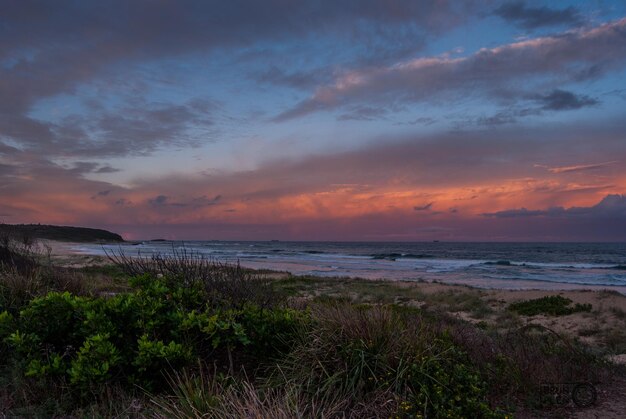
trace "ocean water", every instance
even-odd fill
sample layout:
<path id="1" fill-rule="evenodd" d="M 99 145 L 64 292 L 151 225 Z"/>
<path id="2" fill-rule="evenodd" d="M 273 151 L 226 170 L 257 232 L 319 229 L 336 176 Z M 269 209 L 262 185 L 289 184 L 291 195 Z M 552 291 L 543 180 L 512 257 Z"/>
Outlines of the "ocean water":
<path id="1" fill-rule="evenodd" d="M 122 252 L 129 256 L 160 254 L 171 254 L 176 250 L 184 249 L 224 262 L 239 262 L 246 267 L 290 272 L 295 275 L 313 275 L 327 277 L 357 277 L 371 279 L 412 280 L 438 281 L 447 283 L 464 284 L 484 288 L 513 289 L 610 289 L 626 294 L 626 243 L 449 243 L 445 242 L 401 243 L 325 242 L 239 241 L 146 241 L 120 245 L 76 245 L 73 250 L 82 253 L 103 255 L 107 252 Z"/>

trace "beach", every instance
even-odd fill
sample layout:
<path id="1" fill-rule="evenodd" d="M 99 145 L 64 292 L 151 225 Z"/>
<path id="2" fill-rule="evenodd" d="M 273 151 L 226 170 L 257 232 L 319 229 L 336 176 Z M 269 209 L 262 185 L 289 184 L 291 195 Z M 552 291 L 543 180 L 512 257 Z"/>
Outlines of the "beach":
<path id="1" fill-rule="evenodd" d="M 168 417 L 186 401 L 165 395 L 179 386 L 202 392 L 217 373 L 244 380 L 247 394 L 211 381 L 222 400 L 217 408 L 212 402 L 202 406 L 205 411 L 247 412 L 251 404 L 265 412 L 257 388 L 265 375 L 256 369 L 265 356 L 272 356 L 269 366 L 293 377 L 271 391 L 296 391 L 309 382 L 293 383 L 302 377 L 302 368 L 341 369 L 340 383 L 363 366 L 358 380 L 375 388 L 363 402 L 355 403 L 355 389 L 346 390 L 339 407 L 325 405 L 329 412 L 349 404 L 351 412 L 409 412 L 420 392 L 391 390 L 389 379 L 430 384 L 430 374 L 405 375 L 407 359 L 418 372 L 436 367 L 447 384 L 440 396 L 449 409 L 457 409 L 457 399 L 467 411 L 454 417 L 480 417 L 483 412 L 502 408 L 520 418 L 532 418 L 544 413 L 552 416 L 619 418 L 626 407 L 624 370 L 626 362 L 626 297 L 610 285 L 585 290 L 583 284 L 562 283 L 570 289 L 554 289 L 559 283 L 546 281 L 553 289 L 489 288 L 424 279 L 370 278 L 292 273 L 285 270 L 252 269 L 245 257 L 237 267 L 238 258 L 207 258 L 211 251 L 230 245 L 221 241 L 187 245 L 170 242 L 95 243 L 67 242 L 39 239 L 29 248 L 21 247 L 26 259 L 8 258 L 18 265 L 2 273 L 0 286 L 7 310 L 2 315 L 4 327 L 15 331 L 6 342 L 18 340 L 18 327 L 27 327 L 49 340 L 63 338 L 62 349 L 78 334 L 80 349 L 68 362 L 59 357 L 60 373 L 68 376 L 75 388 L 89 388 L 104 378 L 105 386 L 117 386 L 116 377 L 124 377 L 123 364 L 150 387 L 162 381 L 162 371 L 172 371 L 178 381 L 157 395 L 125 389 L 126 380 L 119 383 L 120 399 L 110 406 L 117 412 L 135 409 L 139 417 L 149 417 L 155 410 Z M 329 252 L 329 244 L 263 244 L 246 242 L 233 245 L 246 249 L 265 246 L 280 253 L 291 252 L 290 259 L 310 268 L 313 264 L 342 254 Z M 553 404 L 553 395 L 542 388 L 547 384 L 560 386 L 583 385 L 594 390 L 597 399 L 582 409 L 565 389 L 566 404 Z M 58 358 L 57 347 L 35 341 L 22 343 L 35 350 L 11 353 L 11 359 L 29 359 L 35 374 L 50 376 L 50 367 L 38 354 L 45 350 Z M 363 265 L 429 263 L 429 259 L 389 252 L 382 258 L 377 255 L 347 255 Z M 5 385 L 0 400 L 12 414 L 17 405 L 39 410 L 45 403 L 33 396 L 14 403 L 17 391 Z M 94 342 L 114 365 L 104 370 L 82 369 Z M 485 259 L 474 258 L 474 266 L 516 267 L 514 257 L 509 264 L 487 264 Z M 33 300 L 20 300 L 21 282 L 33 288 Z M 436 258 L 440 265 L 457 266 L 462 258 Z M 304 397 L 298 409 L 309 409 L 316 404 Z M 213 371 L 195 362 L 200 360 L 213 360 Z M 72 402 L 72 411 L 85 413 L 80 402 Z M 320 384 L 336 380 L 322 372 Z M 55 315 L 66 312 L 72 314 L 60 323 Z M 253 371 L 238 378 L 237 367 Z M 107 406 L 96 402 L 94 408 L 106 413 Z M 296 347 L 284 352 L 283 339 Z M 386 398 L 388 405 L 381 405 L 373 394 Z M 24 382 L 21 388 L 34 388 L 34 382 Z M 149 247 L 172 252 L 146 252 Z M 473 396 L 490 404 L 471 402 Z M 285 407 L 291 413 L 291 402 L 285 399 Z M 48 328 L 54 328 L 56 335 L 46 335 Z M 532 401 L 539 396 L 541 405 Z"/>
<path id="2" fill-rule="evenodd" d="M 517 322 L 521 325 L 538 324 L 564 334 L 578 338 L 591 345 L 601 347 L 607 338 L 619 342 L 623 339 L 624 354 L 616 354 L 615 361 L 626 365 L 626 335 L 622 332 L 626 325 L 626 298 L 623 287 L 586 285 L 565 283 L 547 283 L 552 289 L 533 289 L 532 286 L 545 285 L 537 282 L 522 282 L 523 289 L 501 289 L 477 287 L 461 283 L 446 283 L 438 281 L 391 279 L 350 278 L 302 274 L 294 276 L 286 271 L 262 271 L 265 277 L 278 281 L 290 281 L 298 284 L 297 296 L 307 299 L 323 296 L 346 298 L 358 303 L 369 303 L 376 302 L 402 304 L 415 307 L 434 306 L 461 319 L 474 323 L 486 322 L 495 325 L 501 323 L 508 327 Z M 130 256 L 150 256 L 145 248 L 139 254 L 140 242 L 121 246 L 117 244 L 110 245 L 77 243 L 42 240 L 40 245 L 51 248 L 51 257 L 55 264 L 75 268 L 90 266 L 102 266 L 113 263 L 103 254 L 106 248 L 108 252 L 122 252 Z M 553 316 L 539 315 L 521 318 L 510 313 L 507 308 L 511 303 L 540 298 L 548 296 L 560 296 L 571 300 L 573 304 L 591 304 L 591 312 L 574 313 L 567 316 Z M 148 244 L 153 249 L 167 250 L 172 248 L 172 242 L 153 242 Z M 247 266 L 266 268 L 268 263 L 259 265 L 252 263 Z M 249 260 L 244 259 L 241 263 L 244 268 Z M 190 252 L 194 249 L 187 245 Z"/>

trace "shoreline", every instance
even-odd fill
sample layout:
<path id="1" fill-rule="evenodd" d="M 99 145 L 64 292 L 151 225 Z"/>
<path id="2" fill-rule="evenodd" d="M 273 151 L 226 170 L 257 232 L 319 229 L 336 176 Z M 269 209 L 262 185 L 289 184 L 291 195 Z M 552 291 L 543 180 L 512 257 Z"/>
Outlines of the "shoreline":
<path id="1" fill-rule="evenodd" d="M 287 274 L 298 277 L 313 277 L 325 279 L 338 279 L 347 278 L 371 281 L 405 282 L 414 283 L 436 283 L 454 286 L 468 287 L 481 290 L 490 291 L 524 292 L 528 291 L 551 292 L 614 291 L 626 296 L 626 285 L 599 285 L 584 283 L 546 281 L 525 279 L 505 281 L 496 278 L 491 281 L 484 279 L 434 279 L 415 277 L 414 279 L 385 277 L 372 277 L 337 275 L 319 272 L 311 273 L 307 272 L 301 273 L 278 269 L 271 267 L 271 263 L 242 260 L 240 265 L 249 269 L 265 272 L 273 272 L 277 275 Z M 98 265 L 111 263 L 106 256 L 88 252 L 85 247 L 86 243 L 76 242 L 64 242 L 42 239 L 39 243 L 51 249 L 51 256 L 56 262 L 68 267 L 74 267 L 79 268 L 87 264 Z M 120 246 L 130 248 L 142 242 L 126 242 Z"/>
<path id="2" fill-rule="evenodd" d="M 555 333 L 567 342 L 577 340 L 601 354 L 604 360 L 615 364 L 615 368 L 623 368 L 626 364 L 626 296 L 609 289 L 573 289 L 561 290 L 527 289 L 523 290 L 478 288 L 468 284 L 454 284 L 432 281 L 423 281 L 310 276 L 295 276 L 285 272 L 259 271 L 260 275 L 270 280 L 277 291 L 286 293 L 293 307 L 303 307 L 310 303 L 347 302 L 356 306 L 363 305 L 393 306 L 411 313 L 411 309 L 417 309 L 420 313 L 457 319 L 468 326 L 503 333 L 533 326 Z M 41 240 L 39 249 L 48 249 L 52 264 L 78 269 L 95 266 L 94 270 L 85 269 L 83 281 L 95 281 L 91 285 L 94 294 L 107 296 L 126 290 L 127 285 L 116 282 L 107 267 L 113 263 L 104 256 L 82 254 L 74 251 L 74 247 L 85 243 L 58 242 Z M 548 296 L 559 296 L 571 300 L 570 306 L 591 304 L 590 310 L 557 316 L 545 314 L 525 315 L 512 311 L 510 305 L 517 302 L 541 298 Z M 617 415 L 606 415 L 614 408 L 620 411 L 622 404 L 614 407 L 615 402 L 606 396 L 600 405 L 594 408 L 606 417 L 621 417 Z M 609 391 L 609 384 L 603 384 L 600 391 Z"/>

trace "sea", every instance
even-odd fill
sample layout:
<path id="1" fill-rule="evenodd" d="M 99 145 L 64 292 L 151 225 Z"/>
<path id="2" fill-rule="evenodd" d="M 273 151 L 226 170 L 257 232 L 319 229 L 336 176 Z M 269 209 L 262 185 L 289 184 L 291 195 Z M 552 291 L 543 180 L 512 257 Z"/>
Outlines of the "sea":
<path id="1" fill-rule="evenodd" d="M 402 243 L 380 242 L 312 242 L 267 241 L 164 241 L 159 240 L 117 244 L 84 244 L 72 246 L 75 253 L 99 255 L 121 253 L 133 257 L 139 256 L 148 257 L 155 254 L 170 255 L 176 252 L 186 251 L 227 263 L 239 263 L 245 267 L 289 272 L 294 275 L 312 275 L 322 277 L 346 277 L 411 281 L 435 281 L 453 284 L 462 284 L 482 288 L 505 289 L 607 289 L 626 294 L 626 243 L 489 243 L 433 242 Z"/>

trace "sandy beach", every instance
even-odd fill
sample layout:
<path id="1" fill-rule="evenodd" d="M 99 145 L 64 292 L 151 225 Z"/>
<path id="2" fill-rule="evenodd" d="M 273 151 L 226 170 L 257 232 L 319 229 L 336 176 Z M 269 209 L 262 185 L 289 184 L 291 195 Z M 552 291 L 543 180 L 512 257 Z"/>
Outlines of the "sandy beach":
<path id="1" fill-rule="evenodd" d="M 303 307 L 311 303 L 336 300 L 361 305 L 418 308 L 420 313 L 434 314 L 443 319 L 456 318 L 466 328 L 470 322 L 475 330 L 490 330 L 505 335 L 512 331 L 520 331 L 530 326 L 551 336 L 557 336 L 563 343 L 579 341 L 603 356 L 604 360 L 619 368 L 626 368 L 626 296 L 610 289 L 594 289 L 534 290 L 484 289 L 464 285 L 427 281 L 361 279 L 341 277 L 297 276 L 284 272 L 258 271 L 259 278 L 264 278 L 272 282 L 274 288 L 291 296 L 289 302 L 294 307 Z M 90 294 L 108 298 L 127 291 L 128 285 L 125 278 L 117 278 L 115 273 L 107 268 L 113 263 L 107 257 L 81 253 L 85 243 L 64 242 L 49 240 L 38 240 L 35 250 L 56 266 L 69 268 L 76 273 L 75 279 L 83 282 Z M 626 408 L 626 400 L 622 397 L 626 387 L 626 381 L 620 376 L 610 381 L 594 383 L 598 396 L 598 402 L 592 407 L 582 410 L 568 408 L 560 413 L 565 417 L 589 417 L 618 418 Z M 590 305 L 587 310 L 558 316 L 545 314 L 525 315 L 511 309 L 511 304 L 529 300 L 535 300 L 549 296 L 558 296 L 571 300 L 570 305 Z M 535 417 L 535 411 L 522 409 L 516 413 L 516 417 Z"/>
<path id="2" fill-rule="evenodd" d="M 309 298 L 322 295 L 349 296 L 357 300 L 365 296 L 359 294 L 359 289 L 365 284 L 384 284 L 385 292 L 393 296 L 393 302 L 402 302 L 408 305 L 418 306 L 438 304 L 449 312 L 458 317 L 473 323 L 486 322 L 496 324 L 509 315 L 506 309 L 511 303 L 544 297 L 557 295 L 572 300 L 572 304 L 591 304 L 593 311 L 561 316 L 536 315 L 520 319 L 520 324 L 538 324 L 560 333 L 580 338 L 584 342 L 597 346 L 602 346 L 602 339 L 613 334 L 615 339 L 626 338 L 620 331 L 626 329 L 626 296 L 614 291 L 607 290 L 602 287 L 588 287 L 592 289 L 534 290 L 513 290 L 472 288 L 466 285 L 447 284 L 439 282 L 411 281 L 389 281 L 354 279 L 304 277 L 301 282 L 309 282 L 309 286 L 303 286 L 302 297 Z M 102 266 L 112 263 L 109 259 L 102 256 L 77 253 L 74 249 L 80 247 L 82 243 L 63 242 L 48 240 L 40 240 L 41 249 L 50 249 L 50 257 L 54 263 L 65 267 L 78 268 L 86 266 Z M 489 314 L 476 316 L 471 310 L 464 310 L 461 304 L 447 304 L 455 295 L 457 299 L 468 298 L 480 298 Z M 263 275 L 275 280 L 283 280 L 290 277 L 289 273 L 277 272 Z M 626 354 L 616 354 L 613 360 L 626 365 Z M 564 284 L 564 287 L 571 288 L 571 284 Z"/>

